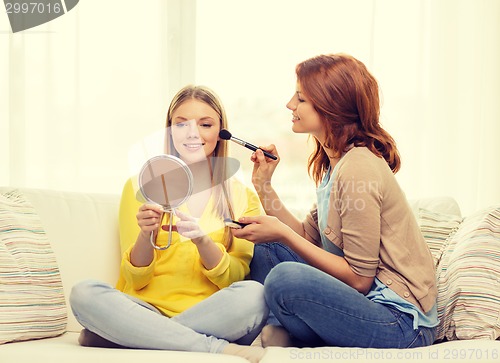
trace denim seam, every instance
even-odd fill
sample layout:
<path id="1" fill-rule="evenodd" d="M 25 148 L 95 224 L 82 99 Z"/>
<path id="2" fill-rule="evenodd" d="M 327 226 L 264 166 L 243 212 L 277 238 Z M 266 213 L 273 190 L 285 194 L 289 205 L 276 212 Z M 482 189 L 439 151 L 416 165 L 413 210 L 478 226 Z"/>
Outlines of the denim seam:
<path id="1" fill-rule="evenodd" d="M 333 310 L 337 312 L 357 319 L 362 320 L 373 323 L 376 323 L 385 326 L 394 326 L 399 325 L 401 329 L 400 319 L 401 321 L 401 315 L 398 317 L 394 316 L 395 321 L 390 323 L 379 321 L 363 318 L 359 316 L 354 315 L 339 309 L 335 306 L 326 305 L 316 301 L 302 298 L 300 296 L 295 298 L 291 298 L 287 301 L 280 304 L 285 307 L 287 311 L 292 310 L 287 307 L 287 303 L 294 303 L 295 301 L 300 302 L 305 302 L 313 304 L 327 308 Z M 296 312 L 294 315 L 299 316 Z"/>

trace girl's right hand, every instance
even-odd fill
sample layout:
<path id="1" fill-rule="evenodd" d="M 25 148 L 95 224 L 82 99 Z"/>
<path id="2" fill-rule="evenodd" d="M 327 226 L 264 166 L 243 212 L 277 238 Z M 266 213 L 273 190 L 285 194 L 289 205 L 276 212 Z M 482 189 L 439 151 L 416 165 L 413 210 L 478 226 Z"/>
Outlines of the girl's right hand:
<path id="1" fill-rule="evenodd" d="M 158 229 L 162 219 L 164 213 L 161 207 L 157 205 L 151 204 L 143 204 L 139 209 L 138 213 L 136 214 L 137 222 L 141 230 L 141 233 L 149 236 L 152 231 L 156 232 Z"/>
<path id="2" fill-rule="evenodd" d="M 262 188 L 271 183 L 271 179 L 274 172 L 280 160 L 279 155 L 276 148 L 274 144 L 272 144 L 266 147 L 261 147 L 262 150 L 259 149 L 254 152 L 251 157 L 251 161 L 255 164 L 254 165 L 252 176 L 252 182 L 258 192 Z M 266 151 L 277 156 L 278 158 L 277 160 L 273 160 L 264 156 L 262 149 Z"/>

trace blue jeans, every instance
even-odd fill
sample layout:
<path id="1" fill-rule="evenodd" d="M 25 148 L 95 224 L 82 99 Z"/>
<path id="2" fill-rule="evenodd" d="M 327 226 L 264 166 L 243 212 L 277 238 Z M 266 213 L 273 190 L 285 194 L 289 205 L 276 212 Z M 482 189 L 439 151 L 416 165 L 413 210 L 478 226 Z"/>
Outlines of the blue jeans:
<path id="1" fill-rule="evenodd" d="M 351 287 L 337 279 L 315 268 L 300 262 L 282 262 L 273 267 L 265 279 L 264 286 L 265 297 L 271 313 L 291 335 L 296 346 L 330 346 L 376 348 L 407 348 L 431 345 L 435 339 L 435 328 L 418 327 L 417 331 L 413 329 L 413 317 L 388 306 L 373 302 Z M 262 273 L 274 261 L 278 261 L 278 255 L 264 261 L 254 259 L 251 264 L 261 279 Z M 275 246 L 257 245 L 253 256 L 265 256 L 275 249 L 283 254 L 283 246 Z"/>
<path id="2" fill-rule="evenodd" d="M 288 261 L 306 263 L 305 261 L 290 248 L 283 244 L 277 242 L 275 243 L 269 243 L 255 244 L 253 258 L 250 265 L 250 273 L 252 279 L 263 284 L 271 269 L 282 262 Z"/>
<path id="3" fill-rule="evenodd" d="M 240 344 L 250 344 L 259 333 L 267 318 L 268 310 L 264 300 L 263 285 L 253 281 L 239 281 L 219 291 L 178 315 L 169 319 L 153 306 L 141 300 L 126 294 L 105 283 L 93 280 L 86 280 L 74 286 L 70 296 L 70 304 L 76 318 L 82 326 L 108 340 L 123 346 L 133 348 L 220 353 L 229 342 L 236 342 Z"/>

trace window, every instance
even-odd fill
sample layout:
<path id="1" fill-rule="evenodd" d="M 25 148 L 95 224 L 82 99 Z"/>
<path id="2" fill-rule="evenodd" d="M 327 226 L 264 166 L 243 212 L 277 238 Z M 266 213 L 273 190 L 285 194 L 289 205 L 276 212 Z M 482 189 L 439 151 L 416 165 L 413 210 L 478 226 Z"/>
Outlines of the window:
<path id="1" fill-rule="evenodd" d="M 314 143 L 306 135 L 294 134 L 291 130 L 291 111 L 286 108 L 286 104 L 295 91 L 295 65 L 301 61 L 321 53 L 348 52 L 368 62 L 370 55 L 372 5 L 360 7 L 360 1 L 318 0 L 307 2 L 294 0 L 274 1 L 257 0 L 251 1 L 217 0 L 217 1 L 196 1 L 196 47 L 195 82 L 211 87 L 221 97 L 229 117 L 230 131 L 234 136 L 257 145 L 268 145 L 274 142 L 282 159 L 273 176 L 273 185 L 285 204 L 295 215 L 302 218 L 315 200 L 315 186 L 307 171 L 307 160 Z M 250 160 L 250 151 L 233 144 L 231 148 L 232 155 L 240 160 L 245 180 L 250 184 L 253 165 Z"/>

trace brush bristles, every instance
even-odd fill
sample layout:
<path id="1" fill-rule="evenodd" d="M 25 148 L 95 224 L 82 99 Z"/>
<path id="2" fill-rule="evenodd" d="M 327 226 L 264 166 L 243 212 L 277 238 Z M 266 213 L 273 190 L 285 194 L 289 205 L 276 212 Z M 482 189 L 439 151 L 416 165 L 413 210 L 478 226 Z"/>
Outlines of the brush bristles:
<path id="1" fill-rule="evenodd" d="M 230 132 L 228 130 L 224 129 L 222 129 L 221 131 L 220 129 L 219 136 L 220 138 L 226 140 L 230 140 L 232 136 Z"/>

